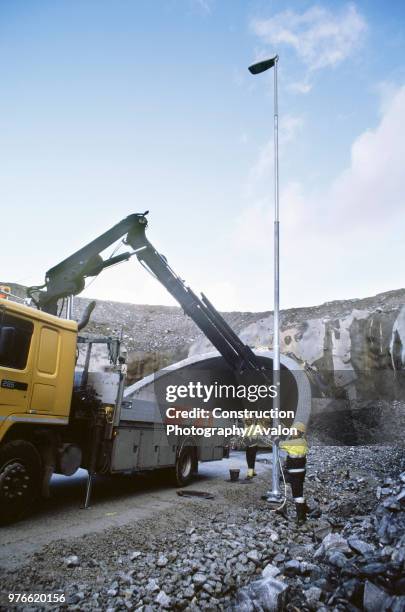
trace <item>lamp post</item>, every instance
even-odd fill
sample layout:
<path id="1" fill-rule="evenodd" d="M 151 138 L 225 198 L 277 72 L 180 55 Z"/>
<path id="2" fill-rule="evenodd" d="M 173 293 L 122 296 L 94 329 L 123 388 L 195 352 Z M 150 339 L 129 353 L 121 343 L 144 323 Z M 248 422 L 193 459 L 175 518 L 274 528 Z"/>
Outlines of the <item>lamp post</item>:
<path id="1" fill-rule="evenodd" d="M 273 383 L 277 388 L 277 394 L 273 401 L 273 407 L 276 412 L 276 417 L 273 421 L 273 426 L 278 427 L 279 423 L 278 415 L 280 407 L 280 345 L 279 338 L 280 334 L 279 303 L 279 186 L 278 140 L 278 91 L 277 70 L 279 57 L 277 55 L 272 58 L 255 63 L 248 68 L 252 75 L 256 75 L 274 67 L 274 321 L 273 344 Z M 279 450 L 279 439 L 277 435 L 272 444 L 272 489 L 266 495 L 267 501 L 276 503 L 280 502 L 282 497 L 279 484 L 280 467 Z"/>

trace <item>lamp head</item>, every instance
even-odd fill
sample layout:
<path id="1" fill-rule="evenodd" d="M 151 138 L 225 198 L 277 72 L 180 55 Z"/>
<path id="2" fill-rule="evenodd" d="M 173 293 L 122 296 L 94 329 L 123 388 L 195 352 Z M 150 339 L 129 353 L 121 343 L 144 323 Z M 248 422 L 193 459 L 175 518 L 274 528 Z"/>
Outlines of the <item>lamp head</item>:
<path id="1" fill-rule="evenodd" d="M 252 65 L 248 68 L 251 73 L 251 74 L 255 75 L 263 72 L 271 68 L 275 65 L 278 60 L 278 55 L 277 55 L 272 58 L 258 62 Z"/>

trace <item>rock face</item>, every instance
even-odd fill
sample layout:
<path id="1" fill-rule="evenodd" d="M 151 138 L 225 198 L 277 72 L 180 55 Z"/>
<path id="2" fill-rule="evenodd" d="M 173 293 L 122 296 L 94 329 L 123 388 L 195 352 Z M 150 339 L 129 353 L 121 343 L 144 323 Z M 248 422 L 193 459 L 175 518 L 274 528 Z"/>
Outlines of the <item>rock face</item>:
<path id="1" fill-rule="evenodd" d="M 312 429 L 317 434 L 316 441 L 320 443 L 396 443 L 401 441 L 401 433 L 405 425 L 405 305 L 405 290 L 378 295 L 374 298 L 336 302 L 313 308 L 288 310 L 281 314 L 281 351 L 304 365 L 313 386 Z M 269 314 L 245 326 L 238 334 L 245 343 L 255 348 L 273 345 L 273 315 Z M 207 338 L 201 338 L 190 347 L 190 354 L 203 353 L 213 349 Z"/>
<path id="2" fill-rule="evenodd" d="M 334 397 L 343 397 L 351 400 L 362 399 L 402 399 L 405 389 L 403 372 L 405 368 L 405 305 L 405 291 L 385 293 L 366 300 L 354 300 L 330 303 L 317 308 L 289 310 L 282 313 L 281 351 L 307 366 L 320 393 L 329 394 Z M 256 348 L 273 346 L 273 315 L 269 314 L 243 328 L 239 334 L 244 343 Z M 200 339 L 190 347 L 190 354 L 207 352 L 212 346 L 207 339 Z M 305 314 L 313 315 L 306 318 Z"/>
<path id="3" fill-rule="evenodd" d="M 398 399 L 403 398 L 402 373 L 405 369 L 405 288 L 380 294 L 371 298 L 330 302 L 316 307 L 299 308 L 282 311 L 281 350 L 322 375 L 317 377 L 319 386 L 326 385 L 325 390 L 340 389 L 351 399 L 369 399 L 368 394 L 373 393 L 388 399 Z M 156 353 L 164 356 L 166 361 L 172 362 L 189 355 L 212 351 L 213 347 L 189 317 L 178 307 L 140 305 L 99 300 L 86 332 L 109 335 L 120 334 L 128 349 L 130 359 L 140 360 L 149 354 L 149 369 L 159 365 L 153 357 Z M 271 348 L 273 341 L 273 313 L 229 312 L 222 315 L 246 343 L 255 348 Z M 79 320 L 90 299 L 75 297 L 75 318 Z M 8 282 L 15 294 L 24 297 L 25 287 Z M 375 372 L 382 372 L 382 376 L 376 377 Z"/>

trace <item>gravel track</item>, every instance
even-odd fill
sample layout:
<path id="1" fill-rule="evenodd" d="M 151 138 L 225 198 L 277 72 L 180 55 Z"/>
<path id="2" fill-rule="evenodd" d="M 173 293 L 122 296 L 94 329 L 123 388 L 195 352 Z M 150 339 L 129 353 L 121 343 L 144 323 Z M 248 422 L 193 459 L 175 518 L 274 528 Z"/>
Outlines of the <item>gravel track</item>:
<path id="1" fill-rule="evenodd" d="M 288 584 L 287 610 L 361 610 L 342 596 L 327 604 L 341 583 L 330 563 L 313 557 L 323 537 L 331 532 L 360 537 L 381 555 L 396 552 L 405 556 L 405 533 L 398 528 L 390 550 L 384 550 L 373 527 L 374 513 L 381 497 L 394 478 L 405 469 L 405 448 L 369 447 L 317 447 L 310 449 L 306 489 L 309 502 L 316 518 L 310 518 L 304 526 L 296 527 L 292 503 L 287 503 L 287 516 L 269 511 L 268 504 L 259 498 L 269 486 L 268 470 L 248 485 L 216 482 L 206 490 L 215 494 L 215 500 L 179 499 L 176 504 L 162 512 L 153 513 L 149 518 L 106 530 L 96 535 L 89 533 L 83 537 L 53 542 L 28 559 L 26 565 L 17 571 L 4 571 L 1 577 L 2 591 L 46 592 L 59 590 L 66 594 L 67 604 L 52 609 L 87 610 L 126 610 L 139 609 L 147 611 L 164 609 L 221 610 L 229 608 L 241 587 L 262 576 L 263 569 L 270 564 L 278 569 L 283 580 Z M 314 602 L 308 603 L 308 592 L 320 595 Z"/>

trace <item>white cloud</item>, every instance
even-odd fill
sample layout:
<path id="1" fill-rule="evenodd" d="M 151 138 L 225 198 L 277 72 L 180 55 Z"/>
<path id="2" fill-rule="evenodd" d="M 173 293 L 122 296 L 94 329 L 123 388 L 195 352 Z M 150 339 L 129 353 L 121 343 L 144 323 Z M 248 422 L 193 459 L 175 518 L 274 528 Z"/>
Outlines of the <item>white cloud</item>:
<path id="1" fill-rule="evenodd" d="M 307 192 L 303 185 L 295 182 L 285 185 L 280 194 L 283 301 L 284 306 L 315 304 L 327 300 L 369 295 L 404 286 L 403 273 L 400 266 L 403 256 L 402 232 L 405 224 L 405 84 L 393 96 L 376 128 L 367 130 L 352 143 L 350 165 L 335 177 L 327 187 L 316 193 Z M 234 225 L 234 245 L 242 245 L 255 261 L 267 261 L 272 251 L 272 196 L 261 199 L 257 199 L 241 213 Z M 252 273 L 258 276 L 251 279 L 252 286 L 259 283 L 263 272 L 259 266 Z"/>
<path id="2" fill-rule="evenodd" d="M 376 215 L 374 222 L 381 225 L 380 214 L 385 218 L 398 212 L 405 206 L 405 175 L 404 170 L 405 148 L 405 85 L 397 91 L 387 108 L 377 129 L 366 131 L 356 139 L 351 148 L 351 165 L 332 184 L 329 195 L 331 201 L 338 211 L 350 212 L 351 220 L 360 219 L 373 223 L 369 215 Z"/>
<path id="3" fill-rule="evenodd" d="M 338 12 L 333 12 L 323 7 L 315 5 L 301 14 L 291 10 L 281 12 L 269 19 L 254 19 L 251 25 L 254 32 L 264 42 L 276 46 L 284 45 L 292 47 L 310 71 L 317 70 L 323 68 L 336 66 L 350 56 L 358 46 L 367 28 L 365 20 L 353 4 L 349 4 Z"/>

